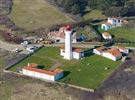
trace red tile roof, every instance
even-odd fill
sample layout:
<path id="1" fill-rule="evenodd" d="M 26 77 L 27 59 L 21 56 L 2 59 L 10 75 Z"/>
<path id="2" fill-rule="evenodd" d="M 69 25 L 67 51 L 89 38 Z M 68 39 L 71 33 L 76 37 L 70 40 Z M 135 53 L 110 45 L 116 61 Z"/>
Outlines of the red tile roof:
<path id="1" fill-rule="evenodd" d="M 109 49 L 105 52 L 108 52 L 112 54 L 112 55 L 116 57 L 121 55 L 121 52 L 119 50 L 115 48 L 110 48 L 112 49 Z"/>
<path id="2" fill-rule="evenodd" d="M 111 36 L 111 34 L 107 32 L 103 32 L 102 34 L 108 37 L 109 36 Z"/>
<path id="3" fill-rule="evenodd" d="M 75 52 L 79 53 L 83 51 L 81 48 L 78 48 L 74 47 L 73 46 L 72 51 Z M 59 47 L 61 48 L 59 49 L 65 49 L 65 46 L 63 45 Z"/>
<path id="4" fill-rule="evenodd" d="M 106 51 L 108 49 L 106 47 L 102 46 L 103 47 L 99 47 L 95 49 L 98 50 L 100 52 Z"/>
<path id="5" fill-rule="evenodd" d="M 50 71 L 51 70 L 45 70 L 37 68 L 38 65 L 36 64 L 30 64 L 30 65 L 23 68 L 23 69 L 31 71 L 45 74 L 52 75 L 53 76 L 63 72 L 63 70 L 62 69 L 58 69 L 58 68 L 54 70 Z"/>
<path id="6" fill-rule="evenodd" d="M 73 51 L 78 53 L 82 52 L 82 49 L 80 48 L 73 48 Z"/>

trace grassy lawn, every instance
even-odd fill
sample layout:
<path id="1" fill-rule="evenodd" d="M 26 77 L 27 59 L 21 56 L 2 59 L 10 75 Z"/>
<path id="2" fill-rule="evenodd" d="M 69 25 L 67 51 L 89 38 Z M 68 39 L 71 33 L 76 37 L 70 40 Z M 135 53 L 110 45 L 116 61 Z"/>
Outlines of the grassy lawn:
<path id="1" fill-rule="evenodd" d="M 68 61 L 63 59 L 59 54 L 59 48 L 53 47 L 44 47 L 33 55 L 29 57 L 20 63 L 15 66 L 14 66 L 9 70 L 13 70 L 16 71 L 16 68 L 21 66 L 24 65 L 25 65 L 29 62 L 37 63 L 43 65 L 47 66 L 51 64 L 49 60 L 47 59 L 42 59 L 42 57 L 47 57 L 45 56 L 55 59 L 62 64 L 61 68 L 64 69 L 65 72 L 67 76 L 60 80 L 60 82 L 68 83 L 79 86 L 83 87 L 90 88 L 94 89 L 101 84 L 103 80 L 104 80 L 117 68 L 120 63 L 120 61 L 115 62 L 97 55 L 92 55 L 81 60 L 74 60 Z M 37 55 L 41 57 L 40 59 L 33 56 Z M 105 67 L 109 67 L 110 68 L 109 70 L 105 70 Z"/>
<path id="2" fill-rule="evenodd" d="M 93 19 L 100 18 L 106 18 L 106 16 L 102 14 L 102 12 L 98 10 L 93 10 L 89 12 L 84 15 L 83 18 L 85 20 L 92 19 L 95 18 Z"/>
<path id="3" fill-rule="evenodd" d="M 126 28 L 120 27 L 122 28 L 113 28 L 107 31 L 108 32 L 112 34 L 113 36 L 114 34 L 114 38 L 119 39 L 126 39 L 124 40 L 135 42 L 135 29 L 133 28 Z M 100 33 L 104 32 L 105 31 L 99 28 Z"/>
<path id="4" fill-rule="evenodd" d="M 17 25 L 21 27 L 26 29 L 27 30 L 31 30 L 43 27 L 48 27 L 55 24 L 59 24 L 69 22 L 73 20 L 71 19 L 63 14 L 63 13 L 57 10 L 57 9 L 50 5 L 46 2 L 44 1 L 46 0 L 13 0 L 13 4 L 12 11 L 10 16 L 11 18 L 15 23 Z"/>
<path id="5" fill-rule="evenodd" d="M 18 66 L 20 67 L 18 68 L 23 68 L 25 66 L 29 63 L 34 63 L 41 64 L 38 66 L 43 66 L 45 70 L 46 69 L 47 69 L 51 67 L 52 66 L 54 65 L 52 64 L 56 64 L 54 62 L 46 57 L 43 57 L 46 55 L 42 55 L 40 58 L 37 54 L 39 53 L 36 54 L 35 52 L 35 54 L 28 57 L 24 60 L 10 69 L 13 71 L 17 71 Z"/>

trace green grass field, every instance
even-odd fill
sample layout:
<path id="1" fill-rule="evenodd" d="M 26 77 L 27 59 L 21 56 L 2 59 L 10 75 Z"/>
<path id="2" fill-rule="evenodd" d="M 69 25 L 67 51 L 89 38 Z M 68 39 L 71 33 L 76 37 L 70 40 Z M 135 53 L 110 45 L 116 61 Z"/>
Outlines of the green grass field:
<path id="1" fill-rule="evenodd" d="M 106 31 L 108 32 L 113 35 L 114 35 L 114 38 L 119 39 L 125 39 L 126 41 L 130 41 L 135 42 L 135 29 L 133 28 L 127 28 L 122 27 L 118 28 L 113 28 L 109 30 Z M 99 32 L 101 33 L 105 31 L 99 28 Z"/>
<path id="2" fill-rule="evenodd" d="M 64 23 L 69 22 L 73 21 L 72 20 L 72 19 L 66 16 L 61 12 L 59 11 L 54 7 L 50 5 L 46 2 L 44 1 L 46 0 L 13 0 L 13 4 L 12 11 L 10 16 L 11 18 L 15 23 L 17 25 L 20 27 L 25 28 L 27 30 L 31 30 L 43 27 L 47 27 L 46 28 L 51 26 L 51 25 Z"/>
<path id="3" fill-rule="evenodd" d="M 29 57 L 18 64 L 14 66 L 10 69 L 8 70 L 16 71 L 17 68 L 23 66 L 25 66 L 28 62 L 37 63 L 41 65 L 49 66 L 52 65 L 52 61 L 48 59 L 43 59 L 44 57 L 48 57 L 56 60 L 62 64 L 61 68 L 64 69 L 65 73 L 68 75 L 64 77 L 64 78 L 59 81 L 61 82 L 68 83 L 79 86 L 94 89 L 96 89 L 103 81 L 104 80 L 119 66 L 120 62 L 120 61 L 115 62 L 97 55 L 92 55 L 81 60 L 74 60 L 68 61 L 63 59 L 59 54 L 59 48 L 53 47 L 45 47 L 43 48 L 35 53 L 35 54 Z M 109 67 L 110 68 L 109 70 L 105 70 L 105 67 Z M 34 57 L 38 56 L 41 58 L 36 58 Z"/>
<path id="4" fill-rule="evenodd" d="M 102 18 L 106 18 L 106 16 L 102 14 L 102 12 L 98 10 L 91 10 L 90 12 L 86 13 L 83 17 L 84 20 L 93 19 Z"/>

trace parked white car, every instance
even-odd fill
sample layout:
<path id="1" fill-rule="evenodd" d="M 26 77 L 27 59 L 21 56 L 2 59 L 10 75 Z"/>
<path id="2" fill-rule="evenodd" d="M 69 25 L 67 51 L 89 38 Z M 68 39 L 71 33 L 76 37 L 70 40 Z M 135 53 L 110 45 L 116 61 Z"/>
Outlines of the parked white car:
<path id="1" fill-rule="evenodd" d="M 31 47 L 27 47 L 26 50 L 32 53 L 38 48 L 35 46 L 29 46 Z"/>
<path id="2" fill-rule="evenodd" d="M 30 42 L 26 40 L 22 42 L 21 45 L 28 45 L 29 43 Z"/>
<path id="3" fill-rule="evenodd" d="M 15 48 L 13 51 L 16 53 L 18 53 L 22 51 L 23 50 L 18 49 L 20 48 Z"/>

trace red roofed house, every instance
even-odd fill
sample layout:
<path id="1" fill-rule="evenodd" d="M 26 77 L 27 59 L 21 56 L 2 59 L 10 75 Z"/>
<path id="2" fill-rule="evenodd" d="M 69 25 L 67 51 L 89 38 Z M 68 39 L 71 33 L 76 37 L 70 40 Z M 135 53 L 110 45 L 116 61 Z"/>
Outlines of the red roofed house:
<path id="1" fill-rule="evenodd" d="M 114 61 L 118 61 L 117 60 L 121 59 L 122 55 L 122 54 L 119 50 L 119 49 L 114 48 L 100 47 L 99 48 L 93 49 L 93 53 L 96 53 L 94 54 L 100 55 L 104 57 L 108 58 Z"/>
<path id="2" fill-rule="evenodd" d="M 108 51 L 103 52 L 103 56 L 110 59 L 114 61 L 116 61 L 122 58 L 122 54 L 119 50 L 115 48 L 111 48 L 111 49 L 106 50 Z"/>
<path id="3" fill-rule="evenodd" d="M 22 69 L 22 73 L 27 76 L 38 78 L 43 79 L 50 81 L 56 81 L 63 77 L 63 70 L 61 69 L 57 69 L 50 71 L 51 70 L 47 70 L 36 68 L 39 66 L 36 64 L 29 64 Z"/>

